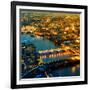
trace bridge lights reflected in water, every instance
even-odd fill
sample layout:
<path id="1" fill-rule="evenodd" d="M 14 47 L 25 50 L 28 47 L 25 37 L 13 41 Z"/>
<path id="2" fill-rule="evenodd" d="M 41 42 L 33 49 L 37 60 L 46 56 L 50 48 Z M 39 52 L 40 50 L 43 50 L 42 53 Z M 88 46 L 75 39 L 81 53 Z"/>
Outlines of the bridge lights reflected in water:
<path id="1" fill-rule="evenodd" d="M 74 66 L 71 68 L 71 72 L 74 73 L 80 68 L 80 67 L 79 63 L 78 65 Z"/>

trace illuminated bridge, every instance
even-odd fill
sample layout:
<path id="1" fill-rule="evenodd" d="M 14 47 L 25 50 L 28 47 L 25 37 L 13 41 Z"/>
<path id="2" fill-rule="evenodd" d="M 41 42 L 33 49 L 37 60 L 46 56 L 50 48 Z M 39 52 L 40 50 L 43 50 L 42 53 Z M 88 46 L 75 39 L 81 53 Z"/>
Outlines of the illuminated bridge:
<path id="1" fill-rule="evenodd" d="M 38 72 L 45 73 L 43 74 L 47 77 L 50 77 L 49 73 L 48 75 L 48 70 L 50 70 L 51 69 L 52 71 L 52 68 L 62 67 L 66 65 L 67 67 L 67 65 L 71 65 L 79 63 L 79 59 L 80 60 L 78 49 L 77 51 L 73 49 L 64 49 L 66 50 L 58 49 L 52 49 L 50 50 L 46 50 L 40 51 L 38 52 L 40 56 L 39 58 L 39 62 L 37 66 L 34 67 L 28 71 L 26 71 L 23 73 L 22 74 L 22 78 L 26 78 L 33 74 L 33 73 L 36 74 L 35 72 L 40 71 Z M 58 61 L 60 61 L 61 59 L 61 62 L 58 63 Z"/>
<path id="2" fill-rule="evenodd" d="M 39 51 L 41 61 L 42 59 L 43 61 L 41 62 L 46 63 L 55 62 L 56 61 L 68 59 L 70 60 L 72 59 L 73 61 L 75 59 L 80 60 L 79 55 L 80 54 L 73 49 L 61 50 L 63 49 L 50 49 L 52 50 L 47 50 Z M 71 59 L 69 59 L 70 57 Z"/>

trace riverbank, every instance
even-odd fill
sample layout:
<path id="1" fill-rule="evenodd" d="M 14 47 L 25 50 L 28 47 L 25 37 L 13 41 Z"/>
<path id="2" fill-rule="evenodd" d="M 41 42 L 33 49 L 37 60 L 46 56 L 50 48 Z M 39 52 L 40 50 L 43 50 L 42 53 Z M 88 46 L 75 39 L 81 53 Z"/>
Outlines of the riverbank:
<path id="1" fill-rule="evenodd" d="M 75 61 L 69 60 L 62 60 L 57 62 L 46 64 L 42 64 L 44 65 L 37 66 L 37 68 L 36 68 L 31 71 L 27 72 L 27 74 L 23 76 L 24 80 L 26 78 L 42 78 L 53 77 L 57 77 L 56 73 L 57 74 L 58 72 L 59 76 L 58 74 L 59 77 L 62 76 L 60 77 L 65 76 L 79 76 L 80 74 L 80 61 L 76 60 Z M 77 73 L 78 71 L 78 75 Z"/>

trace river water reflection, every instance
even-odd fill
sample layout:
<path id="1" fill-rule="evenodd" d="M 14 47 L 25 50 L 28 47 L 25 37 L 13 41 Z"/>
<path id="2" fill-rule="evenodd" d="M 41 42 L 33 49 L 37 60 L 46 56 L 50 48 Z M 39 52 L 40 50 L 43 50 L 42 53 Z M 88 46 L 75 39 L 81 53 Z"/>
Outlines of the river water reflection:
<path id="1" fill-rule="evenodd" d="M 35 46 L 37 51 L 41 50 L 45 50 L 57 48 L 52 41 L 48 40 L 49 39 L 45 39 L 38 37 L 32 37 L 29 35 L 21 35 L 21 43 L 33 43 Z"/>
<path id="2" fill-rule="evenodd" d="M 53 70 L 48 74 L 51 75 L 53 77 L 66 76 L 79 76 L 80 74 L 80 65 L 78 63 L 77 65 L 69 67 L 60 68 L 55 70 Z"/>

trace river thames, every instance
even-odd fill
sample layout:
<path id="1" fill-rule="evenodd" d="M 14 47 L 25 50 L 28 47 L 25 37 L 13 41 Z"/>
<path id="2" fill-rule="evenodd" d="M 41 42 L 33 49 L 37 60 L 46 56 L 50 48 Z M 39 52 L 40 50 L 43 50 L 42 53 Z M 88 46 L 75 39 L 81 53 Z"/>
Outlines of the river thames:
<path id="1" fill-rule="evenodd" d="M 35 45 L 37 53 L 39 50 L 46 50 L 58 48 L 58 46 L 55 46 L 53 42 L 47 39 L 44 39 L 40 37 L 37 37 L 26 34 L 22 35 L 21 34 L 20 41 L 21 45 L 23 43 L 27 43 L 25 44 L 30 43 L 31 43 Z M 80 74 L 80 64 L 75 64 L 77 65 L 74 65 L 66 67 L 60 67 L 52 69 L 48 69 L 47 72 L 46 71 L 48 77 L 56 77 L 71 76 L 79 76 Z M 34 71 L 37 73 L 33 76 L 34 72 L 30 73 L 32 72 L 27 72 L 26 76 L 23 77 L 28 78 L 30 77 L 31 79 L 32 75 L 34 78 L 46 77 L 44 72 L 42 72 Z M 39 69 L 38 67 L 37 71 Z M 50 62 L 50 59 L 49 60 Z"/>

